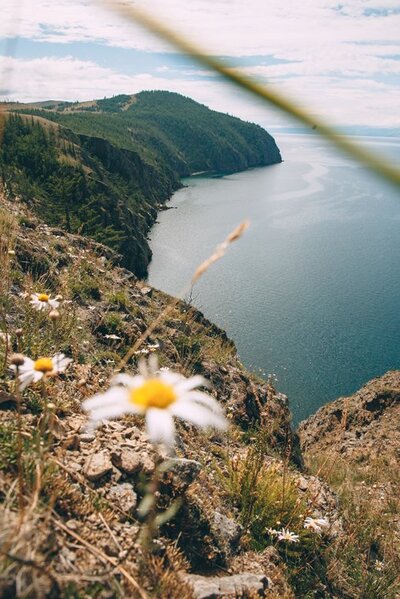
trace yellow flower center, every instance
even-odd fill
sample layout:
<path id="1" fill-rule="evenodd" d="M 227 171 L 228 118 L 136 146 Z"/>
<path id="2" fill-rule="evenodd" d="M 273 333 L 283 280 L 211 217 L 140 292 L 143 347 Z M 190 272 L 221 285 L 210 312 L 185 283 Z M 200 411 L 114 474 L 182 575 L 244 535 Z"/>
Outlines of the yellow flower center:
<path id="1" fill-rule="evenodd" d="M 38 300 L 42 302 L 48 302 L 49 300 L 49 295 L 42 293 L 44 294 L 38 294 Z"/>
<path id="2" fill-rule="evenodd" d="M 52 372 L 54 369 L 54 367 L 52 359 L 45 357 L 41 357 L 43 358 L 40 358 L 34 362 L 34 370 L 41 372 L 46 373 Z"/>
<path id="3" fill-rule="evenodd" d="M 165 383 L 158 379 L 149 379 L 144 384 L 130 392 L 129 400 L 134 404 L 146 410 L 153 407 L 163 409 L 167 408 L 171 404 L 175 402 L 177 398 L 172 386 Z"/>

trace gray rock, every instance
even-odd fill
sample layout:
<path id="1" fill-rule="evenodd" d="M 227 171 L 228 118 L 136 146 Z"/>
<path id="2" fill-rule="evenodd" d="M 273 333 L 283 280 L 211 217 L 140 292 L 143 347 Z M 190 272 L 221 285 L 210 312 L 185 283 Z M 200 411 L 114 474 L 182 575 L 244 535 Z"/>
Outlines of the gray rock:
<path id="1" fill-rule="evenodd" d="M 104 476 L 112 471 L 112 464 L 109 456 L 107 452 L 103 451 L 93 455 L 88 458 L 84 469 L 84 473 L 87 478 L 92 481 L 95 481 L 100 479 Z"/>
<path id="2" fill-rule="evenodd" d="M 133 448 L 125 448 L 121 451 L 112 453 L 112 459 L 113 463 L 117 468 L 130 475 L 140 472 L 150 473 L 154 471 L 155 465 L 153 460 L 147 452 L 139 452 Z"/>
<path id="3" fill-rule="evenodd" d="M 66 522 L 66 526 L 71 530 L 75 530 L 79 529 L 79 523 L 77 520 L 71 519 Z"/>
<path id="4" fill-rule="evenodd" d="M 309 485 L 307 479 L 302 476 L 301 475 L 298 479 L 297 485 L 298 487 L 301 491 L 305 491 L 308 489 Z"/>
<path id="5" fill-rule="evenodd" d="M 269 580 L 264 574 L 243 573 L 235 575 L 220 577 L 206 577 L 197 575 L 189 574 L 185 576 L 185 580 L 192 586 L 195 599 L 204 599 L 235 598 L 251 593 L 253 597 L 256 593 L 260 597 L 265 597 L 265 590 L 269 588 Z"/>
<path id="6" fill-rule="evenodd" d="M 95 435 L 88 433 L 84 433 L 79 436 L 79 440 L 84 443 L 89 443 L 95 440 Z"/>
<path id="7" fill-rule="evenodd" d="M 221 539 L 225 543 L 226 543 L 231 550 L 235 550 L 237 547 L 241 536 L 244 529 L 237 523 L 233 519 L 229 518 L 217 511 L 214 514 L 213 525 L 213 529 Z"/>
<path id="8" fill-rule="evenodd" d="M 196 479 L 201 469 L 201 465 L 198 461 L 183 458 L 179 459 L 169 459 L 170 467 L 168 471 L 170 480 L 173 487 L 180 492 L 185 491 L 190 484 Z"/>
<path id="9" fill-rule="evenodd" d="M 125 512 L 129 513 L 134 511 L 137 505 L 137 495 L 134 491 L 132 487 L 129 483 L 121 483 L 111 487 L 107 495 L 108 500 L 116 504 L 121 509 Z"/>

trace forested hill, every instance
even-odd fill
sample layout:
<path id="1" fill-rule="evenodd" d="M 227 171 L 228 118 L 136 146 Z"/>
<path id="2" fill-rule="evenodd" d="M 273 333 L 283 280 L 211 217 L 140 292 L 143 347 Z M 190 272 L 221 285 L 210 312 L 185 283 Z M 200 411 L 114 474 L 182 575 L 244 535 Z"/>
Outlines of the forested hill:
<path id="1" fill-rule="evenodd" d="M 2 124 L 3 138 L 0 160 L 3 179 L 47 221 L 64 227 L 73 232 L 81 232 L 109 245 L 123 256 L 123 263 L 141 277 L 145 276 L 151 255 L 146 236 L 156 217 L 157 210 L 180 185 L 180 178 L 200 171 L 230 173 L 252 167 L 281 162 L 281 156 L 273 138 L 259 126 L 215 111 L 175 93 L 158 91 L 140 93 L 134 96 L 120 95 L 113 98 L 80 103 L 50 101 L 36 104 L 1 104 L 0 110 L 5 117 Z"/>

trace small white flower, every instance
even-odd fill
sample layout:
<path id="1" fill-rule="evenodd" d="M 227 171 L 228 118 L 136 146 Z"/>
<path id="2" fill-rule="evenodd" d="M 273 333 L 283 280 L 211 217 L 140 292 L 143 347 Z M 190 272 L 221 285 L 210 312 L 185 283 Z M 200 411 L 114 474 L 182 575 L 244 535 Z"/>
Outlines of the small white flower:
<path id="1" fill-rule="evenodd" d="M 18 369 L 19 387 L 22 392 L 29 384 L 38 382 L 40 380 L 44 377 L 54 376 L 59 373 L 64 371 L 71 361 L 71 359 L 66 358 L 64 354 L 60 353 L 51 358 L 47 357 L 41 357 L 35 361 L 27 357 L 24 357 L 24 362 Z M 17 372 L 17 367 L 12 364 L 11 369 Z"/>
<path id="2" fill-rule="evenodd" d="M 266 531 L 270 536 L 278 536 L 280 535 L 280 531 L 271 528 L 267 528 Z"/>
<path id="3" fill-rule="evenodd" d="M 180 374 L 168 371 L 158 371 L 157 360 L 156 356 L 152 355 L 147 363 L 144 359 L 139 364 L 139 374 L 135 376 L 124 374 L 117 375 L 111 383 L 111 387 L 104 393 L 97 395 L 83 402 L 83 407 L 89 414 L 89 429 L 93 430 L 97 426 L 104 420 L 121 417 L 125 414 L 137 414 L 145 416 L 147 433 L 152 443 L 163 443 L 170 448 L 174 444 L 175 429 L 173 417 L 177 417 L 187 421 L 199 427 L 212 427 L 223 430 L 227 428 L 227 422 L 224 417 L 223 412 L 217 401 L 207 394 L 196 390 L 196 387 L 203 386 L 207 383 L 201 376 L 194 376 L 188 379 Z"/>
<path id="4" fill-rule="evenodd" d="M 324 528 L 328 528 L 330 524 L 328 520 L 324 518 L 317 518 L 307 517 L 304 522 L 304 527 L 305 529 L 309 529 L 318 534 L 321 534 Z"/>
<path id="5" fill-rule="evenodd" d="M 375 563 L 375 569 L 379 572 L 383 571 L 385 567 L 385 565 L 384 561 L 378 560 L 376 560 Z"/>
<path id="6" fill-rule="evenodd" d="M 148 355 L 150 353 L 148 349 L 147 348 L 143 348 L 143 349 L 135 351 L 134 354 L 135 355 Z"/>
<path id="7" fill-rule="evenodd" d="M 147 347 L 148 351 L 150 352 L 154 352 L 161 347 L 160 346 L 158 343 L 154 343 L 156 344 L 149 344 Z"/>
<path id="8" fill-rule="evenodd" d="M 278 540 L 283 541 L 292 542 L 290 543 L 295 543 L 299 542 L 299 535 L 296 534 L 292 532 L 287 529 L 283 528 L 278 533 Z"/>
<path id="9" fill-rule="evenodd" d="M 36 293 L 31 295 L 31 299 L 30 303 L 35 309 L 39 311 L 49 309 L 57 309 L 61 303 L 56 299 L 51 299 L 50 295 L 43 293 Z"/>

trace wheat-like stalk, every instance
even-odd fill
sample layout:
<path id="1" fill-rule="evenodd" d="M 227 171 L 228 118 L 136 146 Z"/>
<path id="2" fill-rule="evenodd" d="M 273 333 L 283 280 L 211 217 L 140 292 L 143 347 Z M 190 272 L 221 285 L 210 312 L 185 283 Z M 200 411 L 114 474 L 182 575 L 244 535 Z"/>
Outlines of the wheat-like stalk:
<path id="1" fill-rule="evenodd" d="M 119 0 L 94 0 L 100 4 L 119 14 L 128 20 L 142 26 L 164 40 L 177 49 L 190 56 L 201 64 L 218 73 L 225 79 L 268 104 L 273 106 L 323 136 L 341 151 L 347 154 L 383 178 L 396 186 L 400 188 L 400 171 L 388 159 L 382 160 L 377 154 L 366 149 L 335 130 L 326 120 L 317 117 L 298 105 L 295 101 L 290 100 L 286 95 L 277 91 L 276 87 L 266 86 L 247 75 L 242 71 L 220 60 L 192 42 L 186 37 L 170 28 L 147 11 L 136 6 Z"/>

